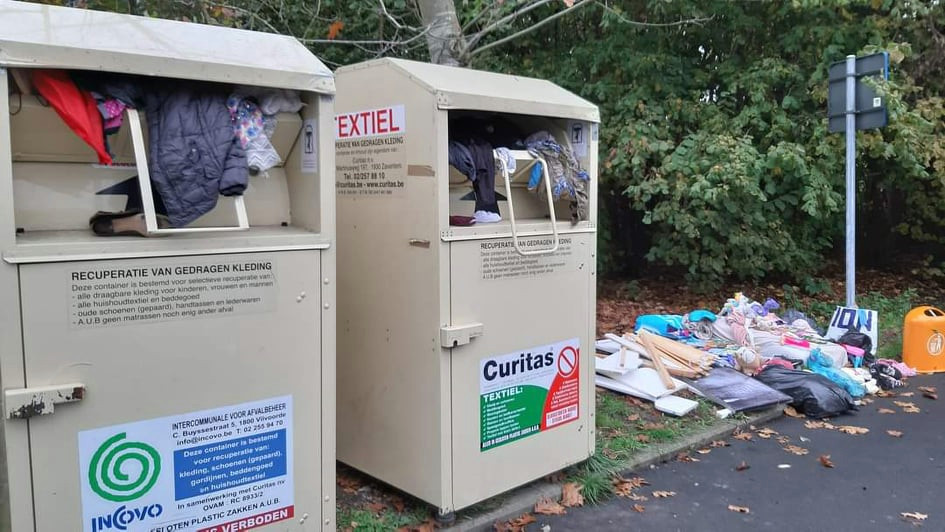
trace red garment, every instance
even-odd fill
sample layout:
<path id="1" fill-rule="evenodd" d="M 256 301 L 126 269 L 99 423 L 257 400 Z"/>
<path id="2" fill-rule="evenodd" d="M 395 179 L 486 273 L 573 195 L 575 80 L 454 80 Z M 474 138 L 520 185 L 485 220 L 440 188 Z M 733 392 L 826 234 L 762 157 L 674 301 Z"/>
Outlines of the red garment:
<path id="1" fill-rule="evenodd" d="M 95 101 L 89 93 L 80 90 L 72 81 L 65 72 L 52 70 L 38 70 L 33 72 L 32 80 L 34 85 L 44 99 L 52 106 L 66 124 L 97 153 L 100 164 L 112 164 L 112 159 L 105 146 L 102 118 Z"/>

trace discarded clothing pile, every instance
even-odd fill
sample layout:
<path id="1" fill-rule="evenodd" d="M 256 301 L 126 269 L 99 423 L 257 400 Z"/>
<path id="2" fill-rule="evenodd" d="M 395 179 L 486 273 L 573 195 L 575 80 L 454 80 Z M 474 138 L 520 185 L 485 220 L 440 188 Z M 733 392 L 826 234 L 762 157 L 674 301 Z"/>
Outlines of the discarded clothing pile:
<path id="1" fill-rule="evenodd" d="M 777 301 L 769 299 L 762 303 L 738 293 L 727 300 L 718 315 L 706 310 L 697 310 L 684 315 L 645 315 L 637 317 L 634 336 L 625 336 L 629 348 L 654 361 L 659 358 L 671 376 L 682 378 L 692 390 L 734 411 L 758 408 L 772 404 L 771 390 L 778 392 L 799 411 L 816 418 L 838 415 L 856 408 L 858 400 L 867 395 L 902 385 L 902 379 L 915 374 L 915 370 L 893 360 L 873 360 L 871 340 L 867 335 L 851 330 L 832 341 L 821 334 L 812 319 L 795 310 L 787 310 L 781 318 L 775 312 L 781 308 Z M 688 353 L 687 357 L 667 356 L 666 348 L 653 349 L 653 337 L 674 342 Z M 611 353 L 611 346 L 600 341 L 597 348 Z M 732 375 L 737 373 L 756 384 L 743 383 Z M 649 346 L 639 340 L 650 336 Z M 693 353 L 702 353 L 712 358 L 700 358 Z M 712 368 L 705 368 L 710 359 Z"/>
<path id="2" fill-rule="evenodd" d="M 249 174 L 264 172 L 281 162 L 269 139 L 276 125 L 275 115 L 280 112 L 296 112 L 303 106 L 296 91 L 242 87 L 232 88 L 222 85 L 88 72 L 38 71 L 32 73 L 32 85 L 76 134 L 92 147 L 102 164 L 113 163 L 106 136 L 119 132 L 126 108 L 145 111 L 148 128 L 148 166 L 162 225 L 181 228 L 215 208 L 219 195 L 232 196 L 242 195 L 247 187 Z M 117 213 L 98 213 L 89 221 L 93 229 L 99 235 L 145 234 L 139 210 Z"/>
<path id="3" fill-rule="evenodd" d="M 539 131 L 525 137 L 514 124 L 505 120 L 486 120 L 469 117 L 450 120 L 449 164 L 472 181 L 475 197 L 474 217 L 477 223 L 493 223 L 501 220 L 495 186 L 496 173 L 506 171 L 511 175 L 517 168 L 516 160 L 510 150 L 526 150 L 535 158 L 542 158 L 548 165 L 544 169 L 539 161 L 533 164 L 529 176 L 528 189 L 544 199 L 545 187 L 541 186 L 546 170 L 550 180 L 553 199 L 568 198 L 572 224 L 588 219 L 588 199 L 587 194 L 589 174 L 582 169 L 569 146 L 560 144 L 548 131 Z"/>

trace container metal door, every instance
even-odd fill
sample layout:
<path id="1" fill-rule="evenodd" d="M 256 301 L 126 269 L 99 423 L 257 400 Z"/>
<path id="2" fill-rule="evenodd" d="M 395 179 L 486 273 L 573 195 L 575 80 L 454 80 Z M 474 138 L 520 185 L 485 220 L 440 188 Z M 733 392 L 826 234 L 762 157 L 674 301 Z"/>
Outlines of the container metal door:
<path id="1" fill-rule="evenodd" d="M 282 529 L 317 530 L 320 522 L 320 340 L 319 251 L 284 252 L 20 265 L 25 363 L 28 388 L 79 382 L 87 389 L 81 401 L 57 406 L 52 415 L 35 415 L 21 422 L 29 424 L 37 532 L 129 530 L 157 532 L 238 529 Z"/>
<path id="2" fill-rule="evenodd" d="M 555 254 L 524 257 L 515 252 L 511 239 L 463 241 L 450 243 L 451 275 L 451 326 L 456 329 L 468 324 L 482 324 L 482 335 L 451 348 L 453 484 L 454 508 L 459 509 L 541 477 L 587 458 L 593 449 L 590 361 L 593 351 L 594 290 L 592 272 L 595 234 L 562 234 L 560 248 Z M 548 237 L 523 238 L 524 245 L 537 249 L 548 246 Z"/>

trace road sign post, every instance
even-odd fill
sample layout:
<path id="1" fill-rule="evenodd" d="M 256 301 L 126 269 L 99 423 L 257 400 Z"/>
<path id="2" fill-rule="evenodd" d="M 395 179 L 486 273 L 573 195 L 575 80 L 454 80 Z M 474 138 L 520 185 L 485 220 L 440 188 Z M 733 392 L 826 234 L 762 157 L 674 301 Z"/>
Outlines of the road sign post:
<path id="1" fill-rule="evenodd" d="M 862 82 L 861 78 L 872 76 L 880 76 L 888 80 L 889 58 L 887 51 L 858 58 L 849 54 L 844 61 L 831 64 L 829 71 L 828 115 L 828 128 L 830 132 L 844 132 L 846 143 L 845 164 L 846 212 L 845 244 L 846 282 L 846 306 L 855 308 L 855 225 L 856 221 L 855 210 L 856 177 L 855 166 L 856 130 L 862 129 L 882 128 L 889 122 L 885 104 L 870 85 Z"/>

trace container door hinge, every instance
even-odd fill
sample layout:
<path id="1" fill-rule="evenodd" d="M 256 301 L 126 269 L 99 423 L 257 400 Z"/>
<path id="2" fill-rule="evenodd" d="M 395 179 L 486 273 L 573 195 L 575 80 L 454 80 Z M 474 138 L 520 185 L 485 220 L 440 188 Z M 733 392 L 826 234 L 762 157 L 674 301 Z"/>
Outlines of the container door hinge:
<path id="1" fill-rule="evenodd" d="M 59 404 L 79 401 L 83 399 L 85 392 L 85 385 L 80 383 L 65 384 L 39 387 L 5 390 L 5 410 L 7 419 L 27 419 L 40 415 L 46 415 L 54 413 L 54 405 Z"/>
<path id="2" fill-rule="evenodd" d="M 484 326 L 480 323 L 472 323 L 463 325 L 442 327 L 440 330 L 441 346 L 447 348 L 451 348 L 468 344 L 474 338 L 483 335 Z"/>

